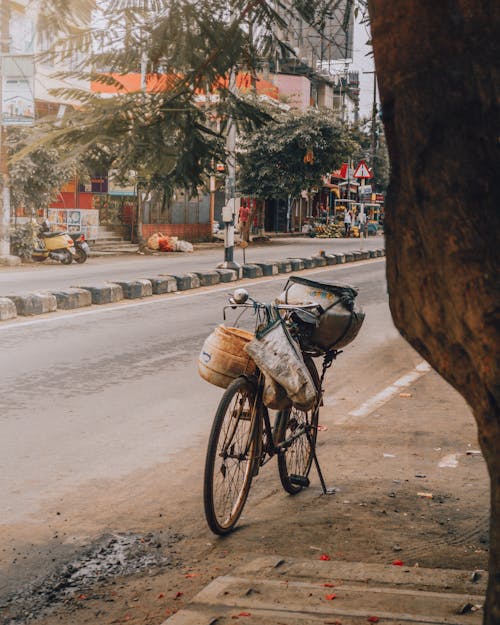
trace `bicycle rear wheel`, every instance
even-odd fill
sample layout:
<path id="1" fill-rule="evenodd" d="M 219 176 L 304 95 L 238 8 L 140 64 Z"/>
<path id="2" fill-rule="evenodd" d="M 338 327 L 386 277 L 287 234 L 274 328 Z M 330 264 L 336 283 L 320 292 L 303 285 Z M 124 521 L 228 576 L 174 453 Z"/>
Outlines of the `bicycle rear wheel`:
<path id="1" fill-rule="evenodd" d="M 257 430 L 254 415 L 256 408 L 256 387 L 246 377 L 238 377 L 225 391 L 217 410 L 210 435 L 206 458 L 204 480 L 204 500 L 205 514 L 209 527 L 215 534 L 222 535 L 229 533 L 234 527 L 241 514 L 247 498 L 251 484 L 255 460 L 256 446 L 255 434 Z"/>
<path id="2" fill-rule="evenodd" d="M 293 495 L 301 491 L 305 483 L 300 484 L 298 479 L 294 482 L 293 477 L 307 478 L 310 471 L 313 459 L 313 449 L 316 443 L 319 414 L 315 404 L 312 409 L 308 411 L 300 410 L 294 407 L 290 407 L 280 412 L 277 417 L 277 427 L 275 441 L 279 443 L 299 434 L 287 448 L 278 454 L 278 467 L 281 483 L 285 491 Z M 319 377 L 315 364 L 311 358 L 305 358 L 305 363 L 309 370 L 319 392 Z M 306 434 L 306 428 L 309 432 L 310 443 Z"/>

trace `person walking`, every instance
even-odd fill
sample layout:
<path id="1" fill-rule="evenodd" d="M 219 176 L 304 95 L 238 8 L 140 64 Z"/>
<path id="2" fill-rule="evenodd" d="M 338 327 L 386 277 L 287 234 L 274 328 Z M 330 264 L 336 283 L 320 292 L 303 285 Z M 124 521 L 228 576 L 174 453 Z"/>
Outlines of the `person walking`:
<path id="1" fill-rule="evenodd" d="M 344 225 L 345 231 L 344 236 L 349 238 L 351 229 L 352 222 L 352 218 L 351 211 L 347 209 L 346 208 L 344 219 Z"/>

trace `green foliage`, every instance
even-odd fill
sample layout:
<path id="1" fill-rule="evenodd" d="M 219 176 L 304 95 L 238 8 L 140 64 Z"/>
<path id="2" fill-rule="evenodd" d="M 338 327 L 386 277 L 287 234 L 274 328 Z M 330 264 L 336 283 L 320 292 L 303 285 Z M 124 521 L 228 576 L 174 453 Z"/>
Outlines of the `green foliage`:
<path id="1" fill-rule="evenodd" d="M 11 202 L 14 207 L 23 207 L 33 216 L 37 209 L 46 209 L 54 199 L 61 186 L 69 180 L 75 174 L 75 163 L 64 163 L 60 151 L 55 147 L 49 147 L 39 146 L 32 150 L 23 158 L 18 159 L 13 162 L 9 172 L 11 184 Z M 9 134 L 10 154 L 16 153 L 24 148 L 27 135 L 27 131 L 19 131 L 19 129 L 10 129 Z"/>
<path id="2" fill-rule="evenodd" d="M 362 120 L 362 121 L 351 129 L 353 139 L 357 142 L 359 147 L 352 155 L 354 161 L 365 160 L 374 171 L 374 177 L 372 184 L 378 192 L 385 192 L 389 182 L 390 169 L 389 158 L 386 144 L 384 131 L 382 123 L 377 119 L 375 121 L 375 133 L 373 136 L 372 123 L 371 119 Z M 372 153 L 373 149 L 373 138 L 375 140 L 374 159 Z"/>
<path id="3" fill-rule="evenodd" d="M 289 113 L 284 115 L 251 134 L 241 143 L 239 155 L 239 188 L 242 193 L 261 198 L 296 196 L 303 190 L 308 190 L 321 184 L 323 176 L 340 166 L 358 146 L 352 140 L 347 130 L 329 112 L 312 109 L 304 113 Z M 312 155 L 313 161 L 309 162 Z"/>
<path id="4" fill-rule="evenodd" d="M 77 0 L 41 0 L 43 26 L 49 33 L 52 16 L 58 38 L 52 50 L 46 56 L 56 63 L 67 65 L 70 60 L 76 69 L 59 75 L 112 84 L 119 90 L 121 85 L 120 75 L 140 71 L 142 66 L 149 76 L 162 77 L 163 83 L 152 93 L 128 93 L 123 87 L 119 95 L 109 98 L 73 89 L 58 90 L 54 95 L 79 105 L 62 119 L 46 121 L 33 132 L 31 146 L 16 158 L 21 158 L 37 147 L 55 148 L 65 155 L 67 163 L 76 160 L 88 161 L 89 150 L 94 154 L 104 146 L 109 152 L 110 165 L 120 178 L 127 176 L 132 169 L 149 187 L 157 182 L 172 187 L 180 185 L 195 191 L 214 161 L 224 160 L 224 138 L 227 121 L 231 115 L 241 127 L 257 128 L 270 119 L 257 101 L 231 92 L 227 78 L 233 68 L 255 74 L 263 57 L 267 58 L 282 45 L 276 35 L 297 13 L 319 28 L 328 10 L 338 4 L 338 0 L 313 3 L 300 0 L 286 1 L 216 0 L 103 0 L 96 5 L 102 16 L 89 28 L 80 27 L 89 5 L 85 1 L 79 9 Z M 65 36 L 61 37 L 65 20 L 68 24 Z"/>
<path id="5" fill-rule="evenodd" d="M 39 225 L 33 220 L 29 221 L 29 222 L 11 230 L 10 238 L 12 253 L 24 259 L 30 259 L 33 251 L 36 246 L 38 231 L 39 233 Z"/>

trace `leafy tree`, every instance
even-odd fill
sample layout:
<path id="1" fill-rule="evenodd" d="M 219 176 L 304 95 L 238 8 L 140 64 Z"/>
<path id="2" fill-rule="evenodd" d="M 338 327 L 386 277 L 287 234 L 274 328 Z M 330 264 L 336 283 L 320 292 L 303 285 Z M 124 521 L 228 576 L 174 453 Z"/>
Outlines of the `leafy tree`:
<path id="1" fill-rule="evenodd" d="M 390 169 L 389 158 L 383 125 L 379 120 L 376 120 L 375 133 L 375 137 L 372 136 L 372 119 L 362 121 L 354 126 L 351 130 L 353 138 L 359 145 L 359 149 L 354 152 L 352 156 L 355 163 L 361 159 L 365 160 L 373 168 L 374 174 L 374 178 L 370 181 L 373 187 L 379 192 L 385 192 L 389 182 Z M 372 142 L 375 138 L 375 150 L 373 155 L 373 147 Z"/>
<path id="2" fill-rule="evenodd" d="M 46 209 L 54 199 L 61 186 L 74 176 L 76 169 L 75 163 L 62 165 L 61 153 L 56 149 L 40 146 L 33 150 L 22 159 L 16 160 L 10 168 L 11 192 L 11 201 L 14 207 L 23 207 L 33 217 L 38 209 Z M 23 147 L 23 139 L 26 135 L 26 131 L 19 131 L 19 129 L 12 129 L 9 133 L 10 153 L 14 152 Z"/>
<path id="3" fill-rule="evenodd" d="M 302 190 L 310 190 L 314 187 L 321 186 L 323 176 L 339 166 L 357 146 L 351 139 L 347 129 L 339 123 L 330 112 L 312 109 L 305 112 L 283 114 L 271 122 L 245 137 L 241 143 L 239 155 L 240 172 L 239 177 L 239 187 L 242 193 L 264 199 L 299 195 Z"/>

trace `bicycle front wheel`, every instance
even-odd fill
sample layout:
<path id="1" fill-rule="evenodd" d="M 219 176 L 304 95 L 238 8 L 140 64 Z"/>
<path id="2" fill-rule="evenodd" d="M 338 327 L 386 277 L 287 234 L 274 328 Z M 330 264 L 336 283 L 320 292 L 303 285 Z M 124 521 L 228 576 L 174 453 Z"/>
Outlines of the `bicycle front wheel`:
<path id="1" fill-rule="evenodd" d="M 280 412 L 277 417 L 277 429 L 275 439 L 278 444 L 290 439 L 290 444 L 278 456 L 278 465 L 280 480 L 285 491 L 293 495 L 301 491 L 305 485 L 300 483 L 300 478 L 294 481 L 294 477 L 307 478 L 310 471 L 313 459 L 313 449 L 316 443 L 319 414 L 319 408 L 314 405 L 312 409 L 308 411 L 300 410 L 294 407 L 290 407 Z M 318 402 L 319 400 L 319 378 L 317 370 L 312 359 L 306 358 L 305 363 L 309 370 L 318 390 Z M 309 440 L 305 432 L 309 431 Z"/>
<path id="2" fill-rule="evenodd" d="M 216 413 L 209 440 L 206 459 L 204 481 L 204 503 L 206 519 L 210 528 L 215 534 L 222 535 L 229 533 L 238 521 L 247 499 L 252 479 L 255 460 L 256 446 L 255 434 L 257 430 L 254 415 L 256 408 L 256 388 L 246 377 L 239 377 L 227 388 L 221 400 Z"/>

